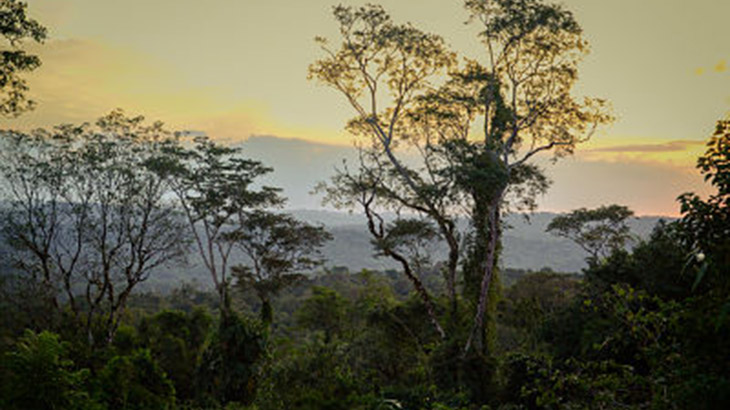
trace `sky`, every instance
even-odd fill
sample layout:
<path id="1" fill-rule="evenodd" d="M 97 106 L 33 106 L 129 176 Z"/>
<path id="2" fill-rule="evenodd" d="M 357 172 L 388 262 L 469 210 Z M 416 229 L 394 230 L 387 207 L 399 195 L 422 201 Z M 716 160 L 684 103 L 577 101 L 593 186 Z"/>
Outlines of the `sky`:
<path id="1" fill-rule="evenodd" d="M 291 208 L 317 208 L 320 200 L 307 194 L 317 181 L 326 179 L 342 158 L 351 154 L 351 138 L 342 130 L 352 111 L 336 92 L 306 80 L 307 66 L 322 54 L 313 40 L 318 35 L 336 39 L 337 28 L 330 13 L 337 0 L 27 0 L 31 15 L 49 28 L 49 38 L 43 45 L 26 47 L 40 55 L 44 65 L 28 77 L 32 96 L 38 103 L 36 110 L 13 120 L 0 119 L 0 127 L 25 129 L 91 121 L 118 107 L 130 113 L 165 122 L 170 129 L 203 131 L 218 140 L 241 145 L 246 153 L 276 168 L 269 181 L 283 187 Z M 606 98 L 611 102 L 616 121 L 596 134 L 591 141 L 579 147 L 574 156 L 546 166 L 555 184 L 539 203 L 542 211 L 562 211 L 611 203 L 626 204 L 641 215 L 677 215 L 676 197 L 685 191 L 710 192 L 693 166 L 716 122 L 730 113 L 730 46 L 726 31 L 730 0 L 568 0 L 562 2 L 582 26 L 592 51 L 581 66 L 577 94 Z M 473 26 L 464 25 L 467 15 L 459 0 L 389 0 L 380 2 L 397 22 L 409 22 L 424 30 L 442 35 L 452 48 L 469 57 L 485 57 Z M 364 2 L 342 0 L 341 4 L 360 5 Z"/>

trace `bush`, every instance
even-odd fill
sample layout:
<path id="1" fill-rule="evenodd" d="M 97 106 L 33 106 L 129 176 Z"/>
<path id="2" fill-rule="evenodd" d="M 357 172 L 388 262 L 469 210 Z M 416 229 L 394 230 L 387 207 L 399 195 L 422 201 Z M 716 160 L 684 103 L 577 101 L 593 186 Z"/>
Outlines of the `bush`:
<path id="1" fill-rule="evenodd" d="M 0 373 L 1 387 L 0 408 L 9 409 L 50 409 L 61 408 L 88 409 L 99 408 L 87 392 L 86 385 L 89 375 L 87 370 L 75 370 L 73 361 L 67 358 L 68 345 L 60 341 L 58 335 L 45 331 L 38 334 L 26 329 L 25 335 L 16 343 L 15 349 L 4 355 Z"/>
<path id="2" fill-rule="evenodd" d="M 195 308 L 189 313 L 181 311 L 163 310 L 153 316 L 144 318 L 139 327 L 140 338 L 144 346 L 150 349 L 152 355 L 168 375 L 174 384 L 178 399 L 185 400 L 190 400 L 194 398 L 194 376 L 212 320 L 207 311 L 201 308 Z"/>
<path id="3" fill-rule="evenodd" d="M 227 311 L 222 314 L 218 328 L 214 333 L 202 354 L 195 378 L 195 382 L 199 396 L 206 405 L 226 404 L 235 402 L 246 405 L 251 404 L 255 398 L 258 385 L 265 359 L 267 355 L 267 339 L 265 330 L 261 324 L 240 316 L 233 311 Z"/>
<path id="4" fill-rule="evenodd" d="M 175 388 L 164 372 L 153 359 L 149 350 L 145 349 L 138 349 L 130 355 L 116 356 L 111 359 L 101 371 L 98 378 L 100 399 L 110 408 L 117 409 L 141 410 L 152 409 L 171 409 L 175 403 Z"/>

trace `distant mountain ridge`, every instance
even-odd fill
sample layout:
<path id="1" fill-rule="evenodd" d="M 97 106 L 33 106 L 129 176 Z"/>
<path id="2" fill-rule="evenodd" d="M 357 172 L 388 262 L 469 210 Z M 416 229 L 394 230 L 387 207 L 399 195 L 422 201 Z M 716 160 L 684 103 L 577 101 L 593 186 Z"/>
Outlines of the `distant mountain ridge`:
<path id="1" fill-rule="evenodd" d="M 529 215 L 515 214 L 506 217 L 505 221 L 509 228 L 504 231 L 502 253 L 500 257 L 502 267 L 525 270 L 537 270 L 548 268 L 560 272 L 573 273 L 580 272 L 585 266 L 585 252 L 571 241 L 553 236 L 545 232 L 546 225 L 559 214 L 543 212 Z M 365 269 L 378 270 L 399 269 L 398 265 L 388 258 L 375 258 L 370 235 L 366 227 L 366 220 L 363 214 L 325 210 L 297 209 L 285 211 L 301 220 L 314 224 L 323 225 L 333 236 L 333 240 L 324 245 L 323 254 L 325 261 L 324 268 L 329 269 L 346 267 L 351 273 Z M 142 286 L 147 289 L 162 291 L 177 287 L 180 283 L 194 281 L 205 287 L 209 286 L 210 279 L 195 251 L 191 248 L 187 266 L 163 266 Z M 669 220 L 673 218 L 651 217 L 637 217 L 630 221 L 631 231 L 641 238 L 647 238 L 656 224 L 661 219 Z M 9 256 L 13 252 L 0 237 L 0 267 L 9 269 Z M 442 245 L 435 248 L 433 254 L 435 260 L 443 260 L 446 256 L 446 247 Z M 234 253 L 230 266 L 246 262 L 242 255 Z M 392 220 L 395 215 L 385 215 Z"/>
<path id="2" fill-rule="evenodd" d="M 538 270 L 546 267 L 561 272 L 580 272 L 586 265 L 585 259 L 586 255 L 582 249 L 567 239 L 559 238 L 545 232 L 547 225 L 558 214 L 545 212 L 530 214 L 514 214 L 506 216 L 505 223 L 509 228 L 504 231 L 501 260 L 503 266 L 517 269 Z M 350 270 L 371 269 L 383 269 L 398 268 L 396 264 L 384 258 L 377 259 L 373 257 L 373 252 L 369 234 L 366 228 L 366 219 L 362 214 L 319 210 L 291 210 L 291 214 L 304 221 L 323 225 L 334 235 L 334 240 L 325 245 L 323 252 L 328 261 L 326 266 L 348 266 Z M 647 238 L 658 221 L 662 219 L 671 220 L 670 217 L 633 217 L 629 223 L 632 232 L 641 238 Z M 443 257 L 446 253 L 445 247 L 436 250 L 436 255 Z"/>

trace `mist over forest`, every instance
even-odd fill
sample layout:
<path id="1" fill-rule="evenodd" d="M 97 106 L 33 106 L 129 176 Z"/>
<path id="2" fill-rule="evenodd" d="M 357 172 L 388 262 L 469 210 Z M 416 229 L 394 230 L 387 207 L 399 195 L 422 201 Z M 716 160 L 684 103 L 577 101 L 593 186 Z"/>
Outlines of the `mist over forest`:
<path id="1" fill-rule="evenodd" d="M 557 215 L 548 213 L 536 213 L 529 215 L 511 215 L 505 220 L 509 227 L 503 236 L 504 247 L 501 263 L 503 267 L 520 271 L 538 271 L 547 269 L 557 272 L 569 274 L 580 274 L 587 265 L 584 252 L 579 246 L 567 239 L 558 237 L 545 232 L 548 224 Z M 368 232 L 364 225 L 365 216 L 334 211 L 300 210 L 292 210 L 291 213 L 301 220 L 314 224 L 321 224 L 333 235 L 333 239 L 324 244 L 321 250 L 325 263 L 317 270 L 322 271 L 345 268 L 354 273 L 364 270 L 381 271 L 398 269 L 397 263 L 382 257 L 376 257 Z M 193 259 L 182 269 L 175 267 L 160 270 L 149 282 L 142 285 L 143 289 L 169 290 L 186 282 L 194 281 L 202 286 L 206 284 L 205 268 L 201 266 L 201 262 Z M 663 217 L 638 217 L 627 222 L 638 239 L 648 239 L 659 220 L 670 221 L 674 218 Z M 446 246 L 436 244 L 432 250 L 436 259 L 445 258 L 447 251 Z M 245 260 L 245 255 L 239 255 L 240 259 Z"/>

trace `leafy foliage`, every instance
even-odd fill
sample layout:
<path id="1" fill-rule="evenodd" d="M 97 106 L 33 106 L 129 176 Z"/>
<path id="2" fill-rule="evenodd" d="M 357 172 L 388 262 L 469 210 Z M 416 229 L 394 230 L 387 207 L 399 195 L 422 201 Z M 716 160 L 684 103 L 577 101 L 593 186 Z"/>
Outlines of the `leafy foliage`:
<path id="1" fill-rule="evenodd" d="M 717 191 L 704 200 L 697 195 L 690 193 L 685 193 L 678 198 L 681 204 L 682 218 L 681 222 L 688 235 L 687 241 L 689 246 L 693 248 L 695 254 L 702 253 L 703 257 L 709 258 L 704 263 L 704 270 L 710 269 L 721 275 L 724 269 L 726 274 L 730 264 L 730 120 L 722 120 L 717 123 L 715 132 L 707 143 L 707 150 L 698 160 L 697 165 L 704 177 Z M 727 278 L 723 278 L 723 282 L 727 282 Z"/>
<path id="2" fill-rule="evenodd" d="M 101 371 L 99 375 L 99 382 L 101 386 L 101 399 L 109 408 L 142 410 L 143 409 L 172 409 L 175 402 L 175 390 L 173 384 L 152 357 L 150 351 L 146 349 L 135 350 L 131 355 L 116 356 L 112 358 Z"/>
<path id="3" fill-rule="evenodd" d="M 262 320 L 266 323 L 271 323 L 273 316 L 270 303 L 271 297 L 284 288 L 303 278 L 302 272 L 310 270 L 320 265 L 322 261 L 319 249 L 324 242 L 331 239 L 331 235 L 321 227 L 317 227 L 298 221 L 289 215 L 257 210 L 243 216 L 239 227 L 226 235 L 226 239 L 236 244 L 250 259 L 250 265 L 234 265 L 231 270 L 237 280 L 236 287 L 243 291 L 252 288 L 262 303 Z"/>
<path id="4" fill-rule="evenodd" d="M 2 391 L 0 402 L 1 407 L 9 409 L 38 409 L 67 408 L 90 409 L 99 408 L 86 392 L 86 385 L 90 377 L 88 370 L 75 370 L 73 361 L 68 358 L 69 345 L 60 340 L 58 336 L 46 331 L 36 334 L 28 329 L 12 351 L 6 353 L 2 359 L 2 371 L 0 371 Z"/>
<path id="5" fill-rule="evenodd" d="M 262 360 L 267 356 L 266 336 L 264 330 L 256 323 L 233 312 L 228 312 L 222 316 L 219 324 L 202 354 L 195 377 L 197 389 L 202 401 L 209 404 L 236 402 L 246 405 L 251 403 L 255 398 L 258 385 L 262 370 Z"/>
<path id="6" fill-rule="evenodd" d="M 324 336 L 324 344 L 327 345 L 338 336 L 342 334 L 347 327 L 347 321 L 348 310 L 350 307 L 348 301 L 336 292 L 330 289 L 322 287 L 314 287 L 312 290 L 312 296 L 306 300 L 296 313 L 297 319 L 297 323 L 301 326 L 313 331 L 321 331 Z"/>
<path id="7" fill-rule="evenodd" d="M 284 200 L 278 195 L 279 189 L 265 186 L 256 189 L 252 187 L 256 179 L 272 171 L 257 161 L 241 158 L 239 149 L 225 146 L 216 143 L 206 136 L 194 136 L 191 149 L 177 144 L 167 147 L 165 160 L 159 163 L 158 172 L 168 177 L 173 191 L 183 212 L 198 252 L 219 294 L 221 306 L 225 308 L 228 304 L 227 291 L 229 284 L 229 259 L 234 245 L 233 241 L 228 240 L 228 235 L 240 228 L 246 211 L 280 205 Z"/>
<path id="8" fill-rule="evenodd" d="M 42 25 L 27 15 L 27 4 L 17 0 L 3 0 L 0 4 L 0 34 L 5 44 L 0 50 L 0 115 L 7 116 L 16 116 L 34 107 L 35 103 L 27 98 L 28 87 L 26 81 L 22 78 L 21 73 L 33 71 L 42 64 L 38 56 L 27 53 L 20 47 L 25 40 L 29 40 L 41 43 L 46 39 L 47 31 Z"/>
<path id="9" fill-rule="evenodd" d="M 205 309 L 198 307 L 188 314 L 182 311 L 164 310 L 151 317 L 144 318 L 138 327 L 140 345 L 148 347 L 152 355 L 174 384 L 176 396 L 180 401 L 195 399 L 194 380 L 197 366 L 212 323 L 212 319 Z"/>
<path id="10" fill-rule="evenodd" d="M 168 183 L 156 170 L 155 165 L 164 155 L 164 147 L 175 142 L 159 123 L 145 124 L 143 117 L 128 117 L 119 109 L 98 120 L 94 126 L 83 124 L 79 126 L 64 125 L 51 130 L 38 130 L 29 135 L 15 132 L 2 134 L 2 164 L 0 168 L 3 185 L 3 198 L 9 202 L 2 212 L 2 226 L 5 238 L 15 247 L 14 261 L 26 280 L 38 283 L 47 296 L 49 308 L 59 309 L 59 297 L 67 300 L 73 316 L 82 323 L 90 345 L 111 341 L 130 294 L 138 284 L 147 280 L 157 267 L 183 258 L 187 245 L 179 215 L 167 199 Z M 101 326 L 97 336 L 92 327 Z"/>
<path id="11" fill-rule="evenodd" d="M 461 68 L 441 37 L 404 25 L 395 24 L 381 6 L 370 5 L 358 8 L 336 6 L 333 13 L 340 29 L 340 47 L 334 47 L 324 38 L 317 38 L 325 55 L 310 66 L 310 77 L 338 91 L 357 113 L 347 127 L 358 138 L 359 162 L 353 169 L 346 164 L 329 184 L 322 187 L 331 203 L 347 207 L 360 206 L 368 218 L 368 226 L 378 250 L 400 263 L 426 305 L 432 325 L 446 340 L 446 334 L 434 312 L 432 297 L 420 283 L 410 260 L 387 241 L 394 226 L 384 226 L 381 215 L 384 210 L 412 212 L 428 223 L 449 246 L 448 258 L 443 264 L 452 315 L 458 308 L 456 286 L 459 272 L 464 284 L 461 292 L 475 318 L 463 350 L 468 351 L 474 341 L 485 350 L 486 307 L 495 305 L 497 252 L 501 229 L 501 214 L 510 206 L 533 208 L 535 196 L 545 192 L 550 182 L 530 158 L 542 152 L 552 152 L 556 158 L 572 153 L 575 146 L 589 137 L 597 125 L 610 121 L 602 99 L 576 100 L 570 92 L 577 79 L 577 64 L 588 49 L 573 15 L 560 7 L 533 0 L 511 1 L 466 1 L 472 22 L 483 25 L 481 39 L 485 46 L 485 63 L 466 61 Z M 472 222 L 466 231 L 457 230 L 457 214 L 467 214 Z M 470 134 L 478 118 L 484 120 L 483 135 L 475 137 Z"/>
<path id="12" fill-rule="evenodd" d="M 559 236 L 570 239 L 590 254 L 589 263 L 595 264 L 615 250 L 621 249 L 633 239 L 630 229 L 626 223 L 629 218 L 633 216 L 633 211 L 624 206 L 618 205 L 610 205 L 592 209 L 581 208 L 567 214 L 558 216 L 549 223 L 547 231 Z"/>
<path id="13" fill-rule="evenodd" d="M 481 24 L 488 62 L 465 61 L 460 68 L 440 37 L 392 22 L 381 6 L 334 7 L 343 43 L 334 49 L 320 39 L 327 56 L 311 65 L 310 75 L 343 93 L 358 115 L 347 127 L 362 138 L 358 169 L 343 168 L 323 190 L 333 204 L 364 209 L 376 253 L 397 261 L 403 271 L 349 273 L 346 266 L 309 277 L 303 274 L 321 264 L 319 249 L 329 234 L 273 209 L 284 203 L 278 189 L 262 186 L 258 179 L 272 170 L 240 155 L 240 151 L 199 136 L 189 144 L 155 124 L 115 111 L 95 123 L 25 133 L 4 132 L 1 169 L 8 206 L 2 213 L 4 234 L 15 247 L 13 275 L 0 277 L 0 285 L 26 304 L 4 301 L 0 333 L 0 408 L 156 409 L 195 408 L 318 409 L 429 409 L 438 410 L 631 408 L 635 409 L 730 408 L 730 305 L 728 207 L 730 122 L 721 120 L 697 166 L 717 191 L 706 199 L 690 193 L 680 196 L 682 220 L 657 225 L 650 237 L 627 250 L 629 209 L 616 205 L 578 210 L 554 220 L 547 229 L 581 244 L 592 256 L 583 276 L 541 271 L 516 278 L 500 297 L 498 262 L 504 210 L 531 207 L 550 182 L 531 158 L 541 152 L 566 156 L 608 118 L 601 100 L 576 100 L 571 93 L 586 44 L 572 14 L 561 7 L 534 0 L 466 0 L 473 22 Z M 211 292 L 188 285 L 167 295 L 132 293 L 159 266 L 184 255 L 190 234 L 216 288 Z M 43 39 L 44 29 L 25 16 L 25 5 L 12 0 L 0 0 L 0 28 L 13 47 L 24 38 Z M 19 85 L 16 105 L 0 105 L 2 114 L 17 113 L 24 105 L 24 82 Z M 439 262 L 431 250 L 435 242 L 446 241 L 449 256 Z M 478 117 L 484 118 L 483 139 L 469 135 Z M 247 255 L 247 265 L 230 266 L 235 250 Z M 242 292 L 228 294 L 232 274 Z M 247 315 L 261 303 L 261 321 Z M 421 155 L 415 163 L 403 160 L 408 152 Z M 469 227 L 457 223 L 459 215 L 469 215 Z M 62 332 L 32 331 L 18 332 L 24 326 Z M 386 221 L 384 211 L 395 211 L 396 218 Z M 283 313 L 274 319 L 273 305 Z M 208 309 L 219 312 L 215 322 Z"/>

